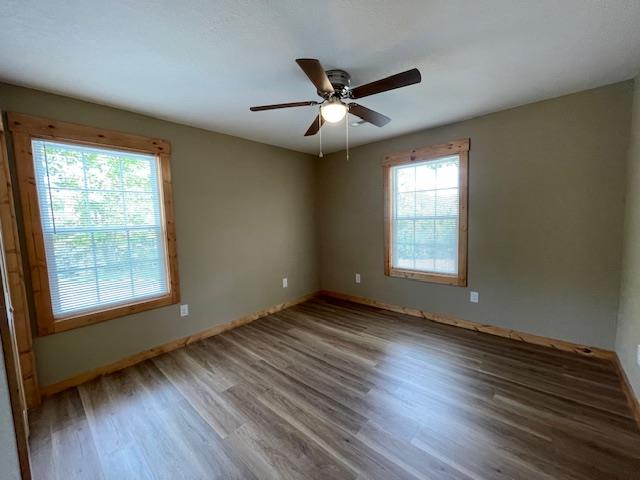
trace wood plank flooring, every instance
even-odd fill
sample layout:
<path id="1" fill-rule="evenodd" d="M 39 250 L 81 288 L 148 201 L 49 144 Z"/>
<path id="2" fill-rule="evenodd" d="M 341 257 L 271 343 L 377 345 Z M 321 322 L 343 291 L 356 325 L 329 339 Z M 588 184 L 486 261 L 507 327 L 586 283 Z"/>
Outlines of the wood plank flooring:
<path id="1" fill-rule="evenodd" d="M 616 373 L 610 363 L 438 324 L 408 316 L 328 298 L 319 298 L 51 397 L 32 415 L 32 461 L 36 480 L 109 479 L 385 479 L 464 479 L 640 479 L 640 432 L 632 418 Z"/>

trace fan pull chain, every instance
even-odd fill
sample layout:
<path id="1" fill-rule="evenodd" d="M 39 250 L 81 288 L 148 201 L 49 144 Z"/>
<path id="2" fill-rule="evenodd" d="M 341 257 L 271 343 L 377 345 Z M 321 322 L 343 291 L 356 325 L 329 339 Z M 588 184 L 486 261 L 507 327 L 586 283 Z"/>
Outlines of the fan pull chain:
<path id="1" fill-rule="evenodd" d="M 346 160 L 349 161 L 349 127 L 348 110 L 345 116 L 345 120 L 346 140 Z"/>
<path id="2" fill-rule="evenodd" d="M 321 158 L 323 157 L 322 146 L 322 120 L 321 109 L 320 109 L 318 117 L 319 129 L 319 140 L 320 148 L 319 157 Z"/>

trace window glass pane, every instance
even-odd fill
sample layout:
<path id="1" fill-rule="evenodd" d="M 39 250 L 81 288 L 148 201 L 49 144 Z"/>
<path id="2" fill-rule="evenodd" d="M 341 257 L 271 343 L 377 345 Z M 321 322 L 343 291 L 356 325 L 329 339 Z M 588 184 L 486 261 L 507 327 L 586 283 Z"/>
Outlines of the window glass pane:
<path id="1" fill-rule="evenodd" d="M 85 154 L 85 168 L 87 183 L 87 188 L 101 190 L 120 190 L 122 181 L 121 168 L 121 162 L 118 156 L 109 155 L 103 152 L 92 151 Z"/>
<path id="2" fill-rule="evenodd" d="M 398 220 L 396 223 L 396 242 L 403 244 L 414 244 L 414 221 L 410 220 Z"/>
<path id="3" fill-rule="evenodd" d="M 125 224 L 125 213 L 122 193 L 118 192 L 104 191 L 88 191 L 86 194 L 87 199 L 88 221 L 88 226 L 113 226 Z"/>
<path id="4" fill-rule="evenodd" d="M 84 269 L 86 270 L 73 270 L 63 271 L 56 274 L 56 286 L 55 291 L 52 287 L 52 302 L 59 311 L 72 311 L 78 308 L 77 304 L 94 305 L 98 303 L 98 294 L 95 270 Z"/>
<path id="5" fill-rule="evenodd" d="M 50 212 L 52 217 L 51 222 L 55 222 L 58 227 L 74 227 L 87 226 L 89 223 L 89 218 L 86 199 L 86 195 L 80 190 L 51 188 L 49 191 L 49 197 L 47 200 L 51 202 L 51 207 Z M 45 218 L 50 216 L 48 214 Z"/>
<path id="6" fill-rule="evenodd" d="M 393 232 L 392 265 L 397 268 L 409 269 L 427 272 L 455 275 L 458 271 L 459 173 L 459 157 L 456 155 L 410 165 L 392 168 L 393 200 L 392 216 Z"/>
<path id="7" fill-rule="evenodd" d="M 130 232 L 129 236 L 130 248 L 132 261 L 152 260 L 164 255 L 163 249 L 164 247 L 162 239 L 159 236 L 159 232 L 155 230 L 138 230 Z"/>
<path id="8" fill-rule="evenodd" d="M 411 269 L 414 268 L 414 244 L 396 244 L 396 253 L 395 257 L 397 260 L 397 266 L 401 268 L 407 268 Z"/>
<path id="9" fill-rule="evenodd" d="M 440 216 L 457 216 L 459 207 L 459 193 L 457 188 L 453 189 L 448 189 L 438 190 L 435 192 L 437 209 L 436 207 L 435 215 Z"/>
<path id="10" fill-rule="evenodd" d="M 435 220 L 435 246 L 436 268 L 443 273 L 453 273 L 457 272 L 457 247 L 458 225 L 457 219 L 448 219 L 444 220 Z"/>
<path id="11" fill-rule="evenodd" d="M 60 270 L 66 270 L 92 267 L 94 264 L 94 253 L 92 247 L 91 235 L 84 233 L 70 233 L 57 235 L 53 239 L 53 249 L 54 254 L 59 260 L 55 265 Z"/>
<path id="12" fill-rule="evenodd" d="M 132 158 L 123 158 L 122 162 L 124 186 L 127 191 L 152 191 L 152 183 L 153 177 L 151 171 L 149 162 Z"/>
<path id="13" fill-rule="evenodd" d="M 129 298 L 133 297 L 132 287 L 133 288 L 130 270 L 128 264 L 124 265 L 117 265 L 97 268 L 97 272 L 99 287 L 100 298 L 102 302 L 107 303 L 116 302 L 123 298 Z"/>
<path id="14" fill-rule="evenodd" d="M 133 192 L 125 192 L 125 198 L 127 210 L 127 219 L 128 225 L 137 226 L 147 225 L 147 226 L 156 224 L 160 221 L 156 197 L 153 193 Z"/>
<path id="15" fill-rule="evenodd" d="M 415 223 L 415 244 L 430 244 L 434 241 L 435 237 L 435 220 L 417 220 Z"/>
<path id="16" fill-rule="evenodd" d="M 93 311 L 161 296 L 168 293 L 165 234 L 163 220 L 158 160 L 155 156 L 33 139 L 32 146 L 54 318 L 60 319 L 73 314 Z"/>
<path id="17" fill-rule="evenodd" d="M 397 217 L 413 217 L 415 214 L 415 192 L 411 192 L 407 193 L 398 193 L 397 198 Z"/>
<path id="18" fill-rule="evenodd" d="M 416 217 L 421 217 L 434 216 L 436 213 L 436 191 L 420 191 L 416 193 Z"/>
<path id="19" fill-rule="evenodd" d="M 436 170 L 436 188 L 440 189 L 454 187 L 458 187 L 458 156 L 454 157 L 449 157 L 445 160 L 441 160 Z"/>
<path id="20" fill-rule="evenodd" d="M 48 150 L 48 163 L 49 183 L 52 188 L 61 187 L 82 189 L 84 183 L 84 171 L 82 163 L 77 160 L 82 157 L 80 152 L 67 151 L 63 148 L 52 144 Z"/>
<path id="21" fill-rule="evenodd" d="M 136 274 L 133 281 L 134 288 L 137 295 L 151 295 L 163 287 L 163 284 L 159 280 L 155 273 L 161 266 L 158 261 L 151 262 L 135 263 L 135 270 Z"/>
<path id="22" fill-rule="evenodd" d="M 434 250 L 433 245 L 424 244 L 416 246 L 415 270 L 428 271 L 432 272 L 435 271 L 435 259 L 433 254 Z"/>
<path id="23" fill-rule="evenodd" d="M 398 192 L 411 192 L 415 191 L 415 169 L 412 167 L 403 167 L 398 169 L 397 174 L 397 188 Z"/>
<path id="24" fill-rule="evenodd" d="M 416 190 L 428 190 L 436 188 L 436 175 L 435 168 L 431 165 L 427 164 L 423 164 L 415 167 L 416 173 Z"/>
<path id="25" fill-rule="evenodd" d="M 130 252 L 127 231 L 122 230 L 120 231 L 100 232 L 92 233 L 95 258 L 95 266 L 107 266 L 124 262 L 129 262 L 130 258 Z"/>

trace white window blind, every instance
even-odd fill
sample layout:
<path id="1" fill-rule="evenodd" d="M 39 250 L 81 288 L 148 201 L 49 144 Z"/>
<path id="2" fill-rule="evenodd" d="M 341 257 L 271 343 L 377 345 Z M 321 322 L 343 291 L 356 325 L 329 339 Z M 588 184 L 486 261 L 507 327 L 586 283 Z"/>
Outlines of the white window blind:
<path id="1" fill-rule="evenodd" d="M 460 162 L 458 154 L 420 163 L 392 167 L 392 186 L 393 190 L 392 205 L 392 264 L 394 268 L 449 275 L 458 275 L 459 172 Z"/>
<path id="2" fill-rule="evenodd" d="M 32 147 L 54 318 L 57 319 L 116 306 L 135 303 L 168 294 L 168 279 L 166 247 L 158 160 L 156 156 L 42 140 L 32 140 Z"/>

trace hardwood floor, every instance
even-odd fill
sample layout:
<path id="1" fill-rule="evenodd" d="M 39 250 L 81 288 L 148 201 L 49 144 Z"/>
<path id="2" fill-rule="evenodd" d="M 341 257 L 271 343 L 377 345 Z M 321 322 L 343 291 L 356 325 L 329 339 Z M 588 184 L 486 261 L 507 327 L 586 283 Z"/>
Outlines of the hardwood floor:
<path id="1" fill-rule="evenodd" d="M 32 460 L 36 480 L 104 479 L 406 479 L 640 479 L 640 432 L 633 420 L 616 373 L 611 363 L 434 323 L 412 317 L 333 299 L 320 297 L 242 327 L 66 391 L 44 401 L 32 417 Z"/>

